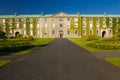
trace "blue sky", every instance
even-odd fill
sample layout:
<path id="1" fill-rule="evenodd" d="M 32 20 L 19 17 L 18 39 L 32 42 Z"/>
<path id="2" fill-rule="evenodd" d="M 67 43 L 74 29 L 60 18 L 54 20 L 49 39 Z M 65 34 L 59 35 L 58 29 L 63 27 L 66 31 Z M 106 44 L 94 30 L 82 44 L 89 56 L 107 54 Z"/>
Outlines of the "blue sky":
<path id="1" fill-rule="evenodd" d="M 78 12 L 80 12 L 82 14 L 103 14 L 105 12 L 108 14 L 120 14 L 120 0 L 0 0 L 0 14 L 14 14 L 15 12 L 19 14 L 41 14 L 39 13 L 44 12 L 46 14 L 52 14 L 60 12 L 62 12 L 76 14 Z"/>

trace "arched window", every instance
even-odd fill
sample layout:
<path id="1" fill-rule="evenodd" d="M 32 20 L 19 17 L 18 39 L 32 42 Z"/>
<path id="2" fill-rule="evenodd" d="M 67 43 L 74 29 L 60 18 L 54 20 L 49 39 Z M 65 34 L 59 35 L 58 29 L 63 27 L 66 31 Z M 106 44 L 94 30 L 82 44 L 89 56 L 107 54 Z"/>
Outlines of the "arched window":
<path id="1" fill-rule="evenodd" d="M 60 27 L 63 27 L 63 24 L 60 24 Z"/>

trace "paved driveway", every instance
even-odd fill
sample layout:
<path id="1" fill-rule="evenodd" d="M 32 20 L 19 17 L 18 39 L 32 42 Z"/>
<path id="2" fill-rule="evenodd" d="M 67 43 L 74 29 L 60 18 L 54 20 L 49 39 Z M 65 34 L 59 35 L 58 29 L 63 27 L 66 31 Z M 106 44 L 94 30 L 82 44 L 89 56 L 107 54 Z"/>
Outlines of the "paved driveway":
<path id="1" fill-rule="evenodd" d="M 120 80 L 120 69 L 119 69 L 112 65 L 102 60 L 97 58 L 91 54 L 91 53 L 76 45 L 72 43 L 66 39 L 56 39 L 51 43 L 43 47 L 41 47 L 27 55 L 20 57 L 17 58 L 17 59 L 7 66 L 1 69 L 0 70 L 0 80 Z"/>

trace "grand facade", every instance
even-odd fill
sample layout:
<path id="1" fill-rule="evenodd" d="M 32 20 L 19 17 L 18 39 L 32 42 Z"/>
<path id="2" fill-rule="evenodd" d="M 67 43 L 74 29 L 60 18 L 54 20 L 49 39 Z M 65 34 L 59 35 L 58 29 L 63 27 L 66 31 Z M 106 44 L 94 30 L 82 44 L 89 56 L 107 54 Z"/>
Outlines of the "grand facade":
<path id="1" fill-rule="evenodd" d="M 74 14 L 67 14 L 63 12 L 59 12 L 61 13 L 53 14 L 42 14 L 44 13 L 37 15 L 15 15 L 0 15 L 0 26 L 5 33 L 6 31 L 6 35 L 10 37 L 11 36 L 15 36 L 16 33 L 19 33 L 23 35 L 23 36 L 27 36 L 29 35 L 40 38 L 45 38 L 52 37 L 56 38 L 60 37 L 67 38 L 71 37 L 78 38 L 92 34 L 103 37 L 111 37 L 116 34 L 117 29 L 117 25 L 120 24 L 120 15 L 111 15 L 105 14 L 99 15 L 81 14 L 80 13 Z"/>

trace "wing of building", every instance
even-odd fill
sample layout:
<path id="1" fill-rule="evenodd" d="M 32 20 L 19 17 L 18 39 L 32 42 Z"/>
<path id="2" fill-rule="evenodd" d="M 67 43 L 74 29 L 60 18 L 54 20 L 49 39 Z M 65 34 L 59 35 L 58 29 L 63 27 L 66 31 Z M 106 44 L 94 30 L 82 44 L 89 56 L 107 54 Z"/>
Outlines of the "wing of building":
<path id="1" fill-rule="evenodd" d="M 44 38 L 53 37 L 55 38 L 62 37 L 64 38 L 73 37 L 77 38 L 89 35 L 91 34 L 103 37 L 112 37 L 115 33 L 116 35 L 117 28 L 116 28 L 119 23 L 120 25 L 120 15 L 116 15 L 100 14 L 86 14 L 79 14 L 81 13 L 73 14 L 67 14 L 63 12 L 59 12 L 61 13 L 53 14 L 45 14 L 29 15 L 0 15 L 0 26 L 5 33 L 6 31 L 6 35 L 10 37 L 11 36 L 15 36 L 16 33 L 19 33 L 23 35 L 23 36 L 27 36 L 30 35 L 39 38 Z"/>

